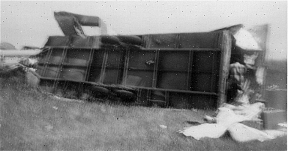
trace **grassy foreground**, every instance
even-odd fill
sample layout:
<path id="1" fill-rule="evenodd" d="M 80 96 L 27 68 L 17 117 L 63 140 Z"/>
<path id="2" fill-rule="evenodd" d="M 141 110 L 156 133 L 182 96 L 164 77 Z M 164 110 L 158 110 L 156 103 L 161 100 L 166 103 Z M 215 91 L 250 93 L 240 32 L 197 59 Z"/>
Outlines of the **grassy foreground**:
<path id="1" fill-rule="evenodd" d="M 204 114 L 213 114 L 213 111 L 187 110 L 180 110 L 117 105 L 109 103 L 85 102 L 74 100 L 60 99 L 44 93 L 24 83 L 23 79 L 17 74 L 0 75 L 0 116 L 1 128 L 0 135 L 1 139 L 0 146 L 0 150 L 126 150 L 165 150 L 169 151 L 176 150 L 214 150 L 276 150 L 286 150 L 287 146 L 287 137 L 282 137 L 261 143 L 257 141 L 246 143 L 239 143 L 234 141 L 227 135 L 218 139 L 213 139 L 205 138 L 199 141 L 181 135 L 176 132 L 186 126 L 190 126 L 194 122 L 203 122 L 202 118 Z M 167 128 L 163 127 L 159 126 L 164 124 Z"/>

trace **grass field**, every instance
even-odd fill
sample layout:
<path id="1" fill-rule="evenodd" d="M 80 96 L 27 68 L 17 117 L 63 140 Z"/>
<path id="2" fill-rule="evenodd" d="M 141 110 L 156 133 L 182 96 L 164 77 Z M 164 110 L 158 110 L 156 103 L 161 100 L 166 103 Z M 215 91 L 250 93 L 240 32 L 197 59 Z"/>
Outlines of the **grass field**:
<path id="1" fill-rule="evenodd" d="M 199 141 L 192 138 L 182 136 L 177 131 L 187 126 L 191 126 L 192 123 L 203 122 L 202 117 L 206 114 L 211 115 L 214 111 L 188 110 L 182 110 L 118 105 L 111 103 L 87 102 L 57 98 L 42 92 L 24 83 L 22 78 L 16 73 L 14 76 L 10 74 L 4 75 L 0 75 L 0 108 L 1 112 L 0 116 L 1 128 L 0 134 L 1 140 L 1 150 L 102 150 L 164 150 L 168 151 L 177 150 L 187 150 L 191 151 L 198 150 L 222 150 L 257 150 L 261 151 L 266 150 L 286 150 L 287 146 L 287 137 L 282 137 L 269 141 L 261 142 L 255 141 L 247 143 L 239 143 L 234 141 L 227 135 L 218 139 L 213 139 L 205 138 Z M 164 125 L 168 128 L 163 128 L 159 125 Z"/>

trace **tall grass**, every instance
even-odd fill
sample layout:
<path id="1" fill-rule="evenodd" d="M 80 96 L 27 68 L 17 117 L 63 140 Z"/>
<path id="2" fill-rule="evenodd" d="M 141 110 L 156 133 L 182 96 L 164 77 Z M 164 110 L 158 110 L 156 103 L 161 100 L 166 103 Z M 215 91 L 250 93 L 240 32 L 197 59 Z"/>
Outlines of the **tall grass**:
<path id="1" fill-rule="evenodd" d="M 106 103 L 76 101 L 56 98 L 26 84 L 21 76 L 21 72 L 17 72 L 13 74 L 8 73 L 0 75 L 0 105 L 1 112 L 0 116 L 1 128 L 0 134 L 1 140 L 1 150 L 126 150 L 218 150 L 286 150 L 287 142 L 287 138 L 284 137 L 262 143 L 261 142 L 237 143 L 226 136 L 218 139 L 213 139 L 205 138 L 199 141 L 180 135 L 177 131 L 187 126 L 191 126 L 191 123 L 203 122 L 202 118 L 204 114 L 213 114 L 213 111 L 190 110 L 184 110 L 168 109 L 118 105 Z M 164 124 L 167 128 L 159 127 Z"/>

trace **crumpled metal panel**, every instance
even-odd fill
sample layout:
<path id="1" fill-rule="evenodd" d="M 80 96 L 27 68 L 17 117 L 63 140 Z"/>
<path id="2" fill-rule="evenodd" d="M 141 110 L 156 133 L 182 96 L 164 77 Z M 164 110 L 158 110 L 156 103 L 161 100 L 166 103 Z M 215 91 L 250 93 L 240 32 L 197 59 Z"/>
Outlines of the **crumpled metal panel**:
<path id="1" fill-rule="evenodd" d="M 62 11 L 60 12 L 54 12 L 54 16 L 59 25 L 65 36 L 70 36 L 77 35 L 82 37 L 86 37 L 86 36 L 82 28 L 82 26 L 98 26 L 101 30 L 101 35 L 106 34 L 107 34 L 107 29 L 106 25 L 99 17 L 95 16 L 91 16 L 75 14 L 67 12 Z"/>
<path id="2" fill-rule="evenodd" d="M 190 33 L 170 34 L 160 34 L 144 35 L 143 38 L 144 43 L 144 47 L 149 48 L 218 48 L 220 47 L 218 43 L 219 36 L 219 32 L 209 32 L 205 33 Z"/>
<path id="3" fill-rule="evenodd" d="M 55 18 L 64 34 L 66 36 L 78 35 L 85 36 L 80 23 L 79 22 L 77 18 L 70 13 L 64 12 L 55 12 L 54 15 Z"/>
<path id="4" fill-rule="evenodd" d="M 179 34 L 180 39 L 179 40 L 179 48 L 219 48 L 219 44 L 218 40 L 219 34 L 218 32 L 208 32 L 206 33 L 183 33 Z"/>
<path id="5" fill-rule="evenodd" d="M 69 36 L 71 37 L 65 36 L 50 36 L 48 39 L 47 44 L 46 42 L 45 47 L 63 47 L 80 48 L 100 48 L 101 43 L 100 38 L 99 36 L 89 36 L 85 38 L 78 36 Z"/>
<path id="6" fill-rule="evenodd" d="M 83 38 L 79 36 L 72 36 L 70 43 L 70 47 L 75 48 L 100 48 L 101 43 L 100 41 L 100 37 L 98 36 L 91 36 L 84 38 Z"/>
<path id="7" fill-rule="evenodd" d="M 70 37 L 60 36 L 49 36 L 49 37 L 45 45 L 45 47 L 62 47 L 69 46 L 70 41 L 69 38 Z"/>
<path id="8" fill-rule="evenodd" d="M 143 38 L 145 45 L 144 43 L 144 47 L 149 48 L 177 48 L 178 38 L 178 34 L 157 34 L 153 35 L 144 35 Z"/>

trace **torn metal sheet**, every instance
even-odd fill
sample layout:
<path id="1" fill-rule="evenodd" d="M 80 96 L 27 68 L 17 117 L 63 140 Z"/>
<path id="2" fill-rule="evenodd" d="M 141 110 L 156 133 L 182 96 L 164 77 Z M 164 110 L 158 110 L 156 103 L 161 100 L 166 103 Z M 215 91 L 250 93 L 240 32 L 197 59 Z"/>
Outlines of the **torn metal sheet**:
<path id="1" fill-rule="evenodd" d="M 101 35 L 103 35 L 107 34 L 107 29 L 106 25 L 99 17 L 95 16 L 91 16 L 75 14 L 67 12 L 62 11 L 60 12 L 54 12 L 54 16 L 59 25 L 65 36 L 70 36 L 77 35 L 83 37 L 83 38 L 87 36 L 86 35 L 83 30 L 82 27 L 83 26 L 95 26 L 100 28 L 101 30 Z"/>

